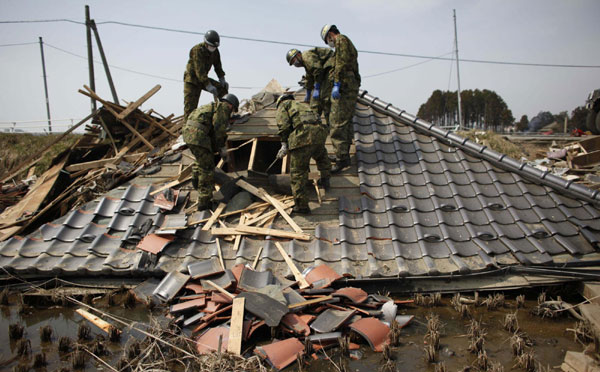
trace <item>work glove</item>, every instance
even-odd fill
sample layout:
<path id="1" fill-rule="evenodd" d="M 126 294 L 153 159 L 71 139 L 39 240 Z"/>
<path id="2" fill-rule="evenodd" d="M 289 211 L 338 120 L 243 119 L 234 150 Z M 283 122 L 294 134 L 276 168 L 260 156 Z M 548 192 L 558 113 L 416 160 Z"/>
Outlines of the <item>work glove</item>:
<path id="1" fill-rule="evenodd" d="M 320 97 L 320 83 L 315 83 L 312 98 L 315 99 L 319 99 Z"/>
<path id="2" fill-rule="evenodd" d="M 212 94 L 217 100 L 218 98 L 218 91 L 216 87 L 210 83 L 209 82 L 205 89 L 207 91 Z"/>
<path id="3" fill-rule="evenodd" d="M 220 79 L 219 77 L 219 81 L 221 85 L 224 89 L 228 91 L 229 86 L 230 85 L 226 82 L 225 77 L 221 77 Z"/>
<path id="4" fill-rule="evenodd" d="M 282 142 L 281 147 L 277 154 L 277 159 L 282 159 L 287 155 L 288 151 L 288 146 L 286 142 Z"/>
<path id="5" fill-rule="evenodd" d="M 339 82 L 335 82 L 333 87 L 331 97 L 334 99 L 340 99 L 341 95 L 340 94 L 340 89 L 341 83 Z"/>
<path id="6" fill-rule="evenodd" d="M 305 94 L 304 101 L 302 102 L 308 103 L 310 101 L 311 93 L 312 91 L 308 89 L 306 91 L 306 96 Z"/>

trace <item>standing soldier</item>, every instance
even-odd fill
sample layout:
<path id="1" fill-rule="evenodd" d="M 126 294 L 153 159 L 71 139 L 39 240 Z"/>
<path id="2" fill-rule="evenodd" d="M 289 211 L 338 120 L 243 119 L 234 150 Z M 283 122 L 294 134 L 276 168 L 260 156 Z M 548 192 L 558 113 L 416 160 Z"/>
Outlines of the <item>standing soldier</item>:
<path id="1" fill-rule="evenodd" d="M 299 49 L 291 49 L 287 52 L 286 57 L 288 64 L 297 67 L 304 67 L 305 71 L 305 82 L 306 94 L 304 102 L 310 102 L 310 107 L 320 115 L 324 113 L 327 125 L 329 125 L 329 117 L 331 102 L 330 98 L 331 88 L 331 83 L 328 78 L 329 72 L 332 69 L 334 60 L 333 58 L 334 54 L 332 49 L 316 47 L 300 53 Z"/>
<path id="2" fill-rule="evenodd" d="M 226 94 L 217 102 L 213 102 L 196 109 L 190 113 L 189 117 L 183 128 L 183 139 L 196 159 L 192 166 L 192 183 L 198 194 L 198 210 L 209 209 L 212 203 L 212 195 L 214 187 L 214 170 L 215 166 L 214 157 L 215 152 L 219 151 L 221 158 L 225 159 L 226 155 L 225 144 L 227 136 L 227 128 L 233 112 L 237 111 L 239 104 L 237 97 L 232 94 Z"/>
<path id="3" fill-rule="evenodd" d="M 217 32 L 213 30 L 210 30 L 205 33 L 203 42 L 194 46 L 190 51 L 189 58 L 184 75 L 184 124 L 190 113 L 197 108 L 202 89 L 214 95 L 215 100 L 228 93 L 228 84 L 225 79 L 225 73 L 222 68 L 219 50 L 220 38 Z M 212 66 L 220 81 L 208 78 L 208 74 Z"/>
<path id="4" fill-rule="evenodd" d="M 327 135 L 327 128 L 321 123 L 320 116 L 305 103 L 296 102 L 292 94 L 286 93 L 277 100 L 277 109 L 276 118 L 279 131 L 278 132 L 282 142 L 281 148 L 276 157 L 282 159 L 290 151 L 290 166 L 291 186 L 295 203 L 293 212 L 307 214 L 311 212 L 308 203 L 307 189 L 309 190 L 308 183 L 309 165 L 311 157 L 316 161 L 320 176 L 319 184 L 329 190 L 331 164 L 324 145 Z"/>
<path id="5" fill-rule="evenodd" d="M 350 165 L 349 151 L 353 136 L 352 118 L 354 113 L 361 79 L 359 74 L 357 58 L 357 51 L 353 44 L 347 36 L 341 34 L 335 25 L 325 25 L 321 31 L 321 37 L 326 44 L 335 49 L 334 64 L 330 74 L 330 80 L 333 84 L 331 95 L 332 101 L 330 118 L 332 143 L 335 149 L 336 163 L 332 169 L 332 173 L 336 173 Z"/>

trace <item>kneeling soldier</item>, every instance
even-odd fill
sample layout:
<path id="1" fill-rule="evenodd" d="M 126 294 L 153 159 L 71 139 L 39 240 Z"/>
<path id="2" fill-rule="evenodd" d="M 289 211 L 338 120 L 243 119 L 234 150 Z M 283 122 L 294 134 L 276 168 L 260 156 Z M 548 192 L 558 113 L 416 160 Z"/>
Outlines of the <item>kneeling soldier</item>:
<path id="1" fill-rule="evenodd" d="M 282 144 L 277 156 L 281 160 L 289 151 L 291 159 L 290 171 L 291 179 L 291 186 L 295 203 L 293 212 L 306 214 L 310 213 L 307 194 L 308 186 L 309 163 L 311 158 L 315 159 L 321 178 L 319 182 L 327 191 L 330 183 L 331 163 L 327 155 L 325 144 L 328 133 L 326 126 L 322 124 L 319 115 L 310 108 L 308 104 L 294 101 L 294 95 L 287 93 L 278 98 L 276 119 Z"/>
<path id="2" fill-rule="evenodd" d="M 232 94 L 227 94 L 218 101 L 196 108 L 190 115 L 183 128 L 183 139 L 196 159 L 192 166 L 192 183 L 198 194 L 198 210 L 209 209 L 212 203 L 212 195 L 214 187 L 214 170 L 215 166 L 214 155 L 218 150 L 224 160 L 226 156 L 225 144 L 227 137 L 227 128 L 233 113 L 237 111 L 239 104 L 237 97 Z"/>

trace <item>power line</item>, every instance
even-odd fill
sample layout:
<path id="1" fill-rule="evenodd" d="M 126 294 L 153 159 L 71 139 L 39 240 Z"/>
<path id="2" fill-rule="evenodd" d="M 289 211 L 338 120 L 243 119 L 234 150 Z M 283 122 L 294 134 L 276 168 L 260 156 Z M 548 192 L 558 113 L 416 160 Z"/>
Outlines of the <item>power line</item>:
<path id="1" fill-rule="evenodd" d="M 26 45 L 39 44 L 36 42 L 26 42 L 28 43 L 23 43 L 5 44 L 0 44 L 0 47 L 6 47 L 19 46 Z"/>
<path id="2" fill-rule="evenodd" d="M 600 65 L 555 64 L 543 63 L 535 63 L 507 61 L 483 60 L 479 59 L 462 59 L 463 62 L 490 64 L 541 67 L 576 68 L 600 68 Z M 200 32 L 154 26 L 143 25 L 116 21 L 103 21 L 96 24 L 112 24 L 124 26 L 187 34 L 200 35 L 204 35 L 204 33 Z M 273 44 L 294 46 L 315 47 L 315 45 L 309 44 L 263 39 L 252 38 L 226 35 L 221 35 L 221 37 L 237 40 L 249 41 Z M 421 55 L 363 50 L 358 50 L 359 53 L 401 57 L 426 59 L 451 60 L 451 58 L 443 57 L 438 57 Z M 0 24 L 30 23 L 66 22 L 85 25 L 85 23 L 67 19 L 52 19 L 46 20 L 0 21 Z"/>
<path id="3" fill-rule="evenodd" d="M 391 70 L 383 72 L 373 74 L 364 76 L 361 77 L 363 78 L 367 78 L 379 76 L 399 71 L 414 67 L 431 61 L 435 59 L 433 58 L 413 64 L 405 66 Z M 442 55 L 439 57 L 451 54 L 454 52 L 450 52 Z"/>

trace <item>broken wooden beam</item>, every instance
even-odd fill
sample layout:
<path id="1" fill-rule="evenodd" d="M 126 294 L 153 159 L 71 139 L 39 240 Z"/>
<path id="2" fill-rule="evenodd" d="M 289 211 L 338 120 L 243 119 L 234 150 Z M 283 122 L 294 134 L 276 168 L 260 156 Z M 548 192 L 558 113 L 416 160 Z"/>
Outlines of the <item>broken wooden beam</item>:
<path id="1" fill-rule="evenodd" d="M 107 164 L 115 162 L 118 158 L 114 157 L 113 158 L 103 159 L 87 162 L 68 165 L 65 169 L 66 171 L 71 172 L 79 171 L 97 168 L 100 168 Z M 125 157 L 121 158 L 129 162 L 134 162 L 138 160 L 142 157 L 148 155 L 145 151 L 144 153 L 140 153 L 123 156 Z"/>
<path id="2" fill-rule="evenodd" d="M 117 119 L 122 120 L 123 120 L 132 112 L 140 106 L 157 92 L 161 89 L 161 85 L 158 84 L 155 86 L 149 91 L 133 103 L 129 103 L 129 104 L 121 113 L 117 115 Z"/>
<path id="3" fill-rule="evenodd" d="M 299 288 L 302 289 L 308 288 L 310 285 L 305 278 L 298 269 L 292 260 L 286 252 L 279 242 L 275 241 L 274 243 L 277 248 L 282 256 L 284 260 L 292 272 L 296 280 L 299 284 Z"/>
<path id="4" fill-rule="evenodd" d="M 264 228 L 249 226 L 237 226 L 234 228 L 212 228 L 211 233 L 214 235 L 259 235 L 279 237 L 283 238 L 303 240 L 307 241 L 311 239 L 311 235 L 309 234 L 293 232 L 283 230 Z"/>
<path id="5" fill-rule="evenodd" d="M 90 322 L 108 334 L 113 326 L 109 323 L 87 311 L 82 309 L 77 309 L 76 312 L 77 313 Z"/>

